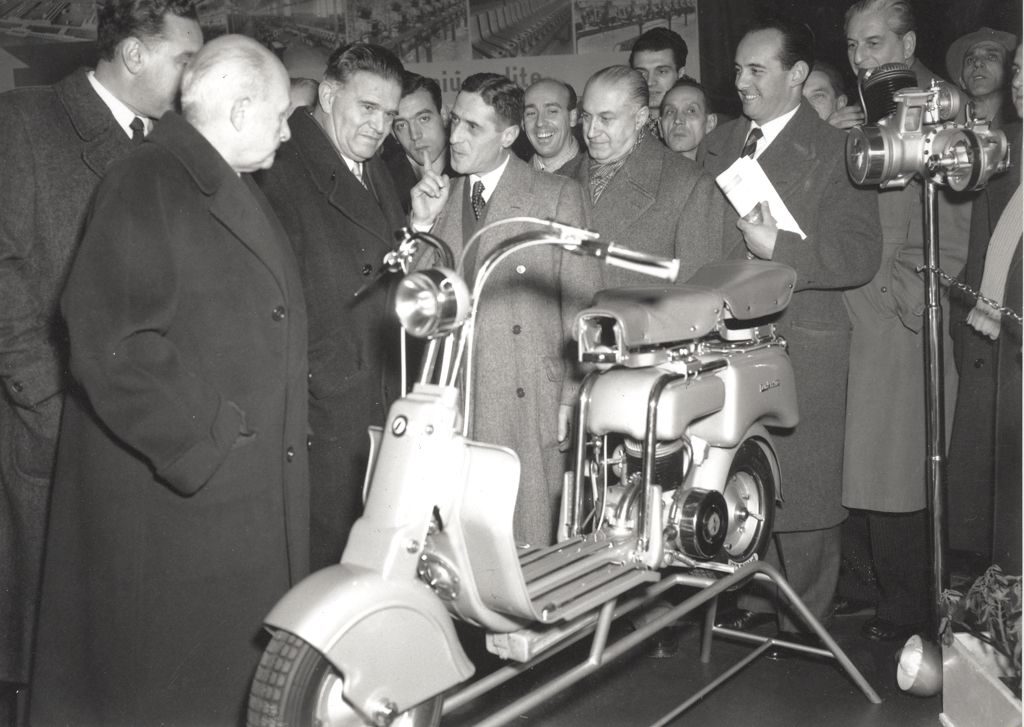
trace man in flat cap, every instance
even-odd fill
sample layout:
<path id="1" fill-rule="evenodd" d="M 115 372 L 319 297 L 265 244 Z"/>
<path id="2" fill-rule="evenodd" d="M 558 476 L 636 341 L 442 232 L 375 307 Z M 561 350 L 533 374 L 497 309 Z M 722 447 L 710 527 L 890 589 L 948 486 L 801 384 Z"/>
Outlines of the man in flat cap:
<path id="1" fill-rule="evenodd" d="M 989 120 L 994 128 L 998 128 L 1015 117 L 1012 107 L 1007 101 L 1008 91 L 1007 75 L 1008 61 L 1016 47 L 1016 37 L 1010 33 L 983 27 L 957 39 L 951 45 L 946 55 L 947 74 L 972 98 L 974 117 Z"/>

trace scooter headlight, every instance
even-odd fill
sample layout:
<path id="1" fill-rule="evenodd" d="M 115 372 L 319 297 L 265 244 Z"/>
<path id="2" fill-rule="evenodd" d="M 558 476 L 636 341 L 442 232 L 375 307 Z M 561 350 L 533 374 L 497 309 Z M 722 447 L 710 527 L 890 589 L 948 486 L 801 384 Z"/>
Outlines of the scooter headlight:
<path id="1" fill-rule="evenodd" d="M 396 292 L 395 309 L 400 323 L 410 335 L 420 338 L 431 338 L 448 333 L 458 327 L 468 316 L 470 309 L 470 294 L 465 282 L 452 270 L 445 268 L 433 268 L 407 274 L 399 284 Z"/>

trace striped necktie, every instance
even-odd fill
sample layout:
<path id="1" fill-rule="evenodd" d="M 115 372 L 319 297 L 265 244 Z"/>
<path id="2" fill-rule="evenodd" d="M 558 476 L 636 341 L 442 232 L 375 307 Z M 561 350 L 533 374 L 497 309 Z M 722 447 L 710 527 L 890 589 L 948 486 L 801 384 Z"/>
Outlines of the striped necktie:
<path id="1" fill-rule="evenodd" d="M 741 157 L 747 157 L 754 158 L 758 140 L 763 137 L 763 132 L 759 127 L 755 127 L 750 131 L 745 144 L 741 152 Z"/>

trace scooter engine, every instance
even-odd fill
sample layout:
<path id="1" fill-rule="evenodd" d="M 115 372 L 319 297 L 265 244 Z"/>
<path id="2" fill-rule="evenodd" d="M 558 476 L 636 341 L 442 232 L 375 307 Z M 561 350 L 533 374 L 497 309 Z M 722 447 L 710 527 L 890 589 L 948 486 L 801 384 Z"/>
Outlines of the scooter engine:
<path id="1" fill-rule="evenodd" d="M 726 500 L 720 492 L 691 487 L 674 493 L 666 530 L 667 540 L 688 556 L 702 560 L 711 560 L 719 555 L 727 535 L 729 516 Z M 664 493 L 680 488 L 685 480 L 692 462 L 691 450 L 686 439 L 658 442 L 655 449 L 653 484 L 659 485 Z M 621 462 L 615 471 L 628 494 L 634 494 L 642 485 L 642 442 L 626 437 L 611 459 Z M 633 499 L 627 496 L 627 502 Z"/>
<path id="2" fill-rule="evenodd" d="M 659 485 L 663 491 L 673 490 L 682 484 L 691 460 L 689 446 L 683 439 L 658 442 L 655 449 L 653 484 Z M 642 468 L 642 442 L 631 438 L 624 438 L 623 442 L 613 458 L 621 462 L 622 471 L 617 471 L 621 478 L 623 484 L 630 484 L 641 476 Z"/>

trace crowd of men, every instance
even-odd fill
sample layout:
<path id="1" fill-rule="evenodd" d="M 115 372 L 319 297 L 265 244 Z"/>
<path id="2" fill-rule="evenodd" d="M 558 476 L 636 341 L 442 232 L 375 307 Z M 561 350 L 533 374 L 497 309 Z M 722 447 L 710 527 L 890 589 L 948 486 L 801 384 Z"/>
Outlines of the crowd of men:
<path id="1" fill-rule="evenodd" d="M 260 43 L 236 34 L 204 43 L 193 0 L 102 0 L 98 13 L 99 61 L 48 88 L 17 89 L 0 96 L 0 484 L 0 683 L 31 685 L 30 724 L 239 724 L 262 645 L 261 620 L 276 600 L 307 573 L 338 561 L 360 509 L 370 425 L 381 423 L 399 392 L 402 351 L 388 318 L 388 285 L 371 285 L 402 226 L 434 233 L 461 255 L 473 233 L 497 219 L 530 216 L 588 228 L 632 249 L 679 259 L 683 281 L 709 261 L 743 257 L 784 262 L 798 273 L 792 304 L 777 322 L 794 364 L 802 424 L 774 434 L 785 481 L 768 556 L 823 623 L 875 590 L 865 637 L 892 641 L 913 631 L 927 616 L 922 240 L 920 185 L 885 191 L 853 185 L 845 167 L 845 130 L 865 121 L 837 69 L 817 59 L 807 26 L 774 16 L 751 25 L 735 49 L 735 84 L 743 115 L 728 120 L 685 70 L 687 47 L 679 36 L 661 27 L 638 38 L 627 63 L 597 70 L 578 91 L 555 77 L 522 88 L 500 74 L 468 75 L 449 109 L 436 81 L 410 72 L 385 48 L 357 42 L 305 63 L 299 76 Z M 518 542 L 534 546 L 552 543 L 576 383 L 568 329 L 575 314 L 600 289 L 644 282 L 636 273 L 582 265 L 556 247 L 528 249 L 495 273 L 479 317 L 471 436 L 515 449 L 523 467 L 514 524 Z M 1020 500 L 1020 325 L 997 310 L 963 297 L 947 307 L 953 337 L 947 370 L 953 532 L 967 550 L 992 541 L 990 491 Z M 1020 45 L 1009 33 L 981 28 L 949 47 L 946 71 L 971 99 L 972 114 L 1006 131 L 1016 155 L 1012 169 L 975 196 L 944 194 L 939 204 L 943 266 L 1011 310 L 1021 311 Z M 923 86 L 936 76 L 916 59 L 916 24 L 907 0 L 858 0 L 845 13 L 847 52 L 852 72 L 895 61 L 909 66 Z M 743 155 L 757 160 L 804 234 L 783 230 L 765 201 L 754 218 L 736 214 L 714 179 Z M 773 622 L 792 640 L 806 639 L 777 600 L 751 589 L 718 619 L 739 630 Z M 469 272 L 503 239 L 530 229 L 518 222 L 483 235 L 463 259 Z M 995 557 L 1020 570 L 1019 541 L 997 539 Z M 511 151 L 522 130 L 533 150 L 524 160 Z"/>

